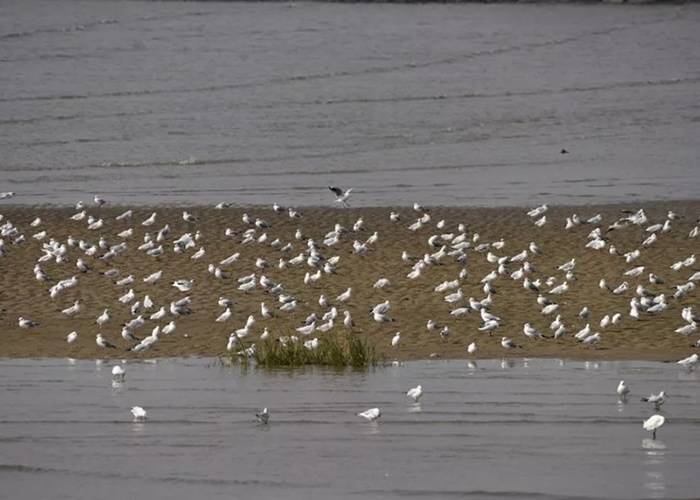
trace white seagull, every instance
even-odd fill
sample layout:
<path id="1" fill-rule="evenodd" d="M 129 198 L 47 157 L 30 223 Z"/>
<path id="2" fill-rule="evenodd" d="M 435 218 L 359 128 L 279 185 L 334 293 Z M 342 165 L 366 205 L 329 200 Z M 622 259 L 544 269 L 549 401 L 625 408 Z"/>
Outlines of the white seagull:
<path id="1" fill-rule="evenodd" d="M 415 386 L 417 387 L 412 388 L 407 391 L 406 395 L 411 398 L 417 403 L 422 396 L 423 394 L 423 390 L 421 385 Z"/>
<path id="2" fill-rule="evenodd" d="M 123 382 L 125 379 L 126 371 L 119 365 L 115 365 L 112 369 L 112 376 L 113 380 L 119 382 Z"/>
<path id="3" fill-rule="evenodd" d="M 136 421 L 145 421 L 147 416 L 147 413 L 145 409 L 139 406 L 135 406 L 130 409 L 133 416 L 133 420 Z"/>
<path id="4" fill-rule="evenodd" d="M 656 439 L 656 432 L 665 422 L 665 417 L 659 414 L 655 414 L 648 418 L 647 420 L 643 421 L 643 428 L 648 431 L 652 432 L 652 439 Z"/>
<path id="5" fill-rule="evenodd" d="M 624 402 L 627 398 L 628 393 L 629 394 L 630 390 L 629 386 L 626 385 L 624 380 L 621 380 L 618 385 L 616 390 L 617 394 L 618 395 L 620 400 Z"/>
<path id="6" fill-rule="evenodd" d="M 369 421 L 374 421 L 378 419 L 381 415 L 381 412 L 379 408 L 372 408 L 362 412 L 358 413 L 357 416 L 364 418 Z"/>

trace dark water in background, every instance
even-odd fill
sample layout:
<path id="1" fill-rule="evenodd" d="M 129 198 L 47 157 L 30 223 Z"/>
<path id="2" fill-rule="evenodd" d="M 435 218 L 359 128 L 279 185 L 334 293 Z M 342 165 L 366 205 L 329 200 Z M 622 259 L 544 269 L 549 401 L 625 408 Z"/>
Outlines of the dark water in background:
<path id="1" fill-rule="evenodd" d="M 0 191 L 17 191 L 17 203 L 71 203 L 94 192 L 121 203 L 210 202 L 316 204 L 330 202 L 327 183 L 355 187 L 355 205 L 405 204 L 417 200 L 430 204 L 505 205 L 545 201 L 575 203 L 644 199 L 695 198 L 700 190 L 698 143 L 700 129 L 700 6 L 526 5 L 355 5 L 308 3 L 256 3 L 3 0 L 0 4 Z"/>
<path id="2" fill-rule="evenodd" d="M 222 367 L 212 360 L 161 360 L 150 363 L 128 363 L 125 384 L 112 387 L 111 364 L 56 359 L 52 360 L 0 360 L 0 498 L 59 498 L 82 499 L 156 499 L 461 498 L 589 499 L 698 498 L 697 464 L 700 459 L 700 397 L 698 373 L 686 373 L 673 364 L 638 362 L 561 362 L 557 360 L 484 360 L 472 367 L 465 361 L 413 362 L 363 373 L 322 371 L 272 372 Z M 663 409 L 667 422 L 654 442 L 640 424 L 652 411 L 638 398 L 663 388 L 671 395 Z M 378 405 L 384 414 L 378 423 L 365 422 L 354 413 Z M 621 378 L 633 389 L 628 405 L 619 404 L 614 391 Z M 268 427 L 258 426 L 253 417 L 257 407 L 269 406 L 272 421 Z M 426 391 L 420 405 L 414 405 L 403 393 L 420 382 Z M 147 408 L 149 421 L 134 424 L 128 409 L 134 404 Z"/>

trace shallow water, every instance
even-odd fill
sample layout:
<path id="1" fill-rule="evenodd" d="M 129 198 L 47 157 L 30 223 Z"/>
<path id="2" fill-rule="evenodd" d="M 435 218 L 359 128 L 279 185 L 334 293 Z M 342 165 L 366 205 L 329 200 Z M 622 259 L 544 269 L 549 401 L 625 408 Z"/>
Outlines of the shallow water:
<path id="1" fill-rule="evenodd" d="M 453 205 L 524 205 L 543 201 L 572 203 L 695 198 L 700 191 L 697 140 L 700 135 L 700 6 L 528 5 L 354 5 L 311 3 L 65 1 L 10 0 L 0 3 L 0 190 L 18 192 L 17 203 L 72 203 L 95 192 L 120 203 L 203 203 L 223 201 L 242 203 L 324 204 L 332 201 L 326 185 L 354 186 L 354 205 L 434 204 Z"/>
<path id="2" fill-rule="evenodd" d="M 501 360 L 415 362 L 358 373 L 313 369 L 290 372 L 223 367 L 217 360 L 176 359 L 128 363 L 125 384 L 112 387 L 110 364 L 91 361 L 0 360 L 0 498 L 63 498 L 79 499 L 146 498 L 152 499 L 195 498 L 439 498 L 697 498 L 697 464 L 700 457 L 700 396 L 697 374 L 682 371 L 672 364 L 641 362 L 564 362 L 557 360 Z M 651 412 L 638 397 L 664 389 L 671 395 L 663 410 L 668 420 L 655 442 L 640 426 Z M 619 404 L 614 392 L 620 378 L 633 388 L 629 404 Z M 363 421 L 355 413 L 378 405 L 384 414 L 376 424 Z M 418 406 L 405 397 L 404 391 L 420 382 L 426 393 Z M 261 406 L 269 406 L 272 419 L 267 427 L 256 424 L 253 413 Z M 132 423 L 129 407 L 143 405 L 150 416 L 146 423 Z"/>

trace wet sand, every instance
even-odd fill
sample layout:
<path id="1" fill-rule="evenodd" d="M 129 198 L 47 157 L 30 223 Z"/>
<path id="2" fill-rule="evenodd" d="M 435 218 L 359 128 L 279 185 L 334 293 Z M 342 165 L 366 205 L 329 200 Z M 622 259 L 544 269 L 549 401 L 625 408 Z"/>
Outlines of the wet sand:
<path id="1" fill-rule="evenodd" d="M 333 331 L 312 334 L 321 338 L 343 331 L 342 311 L 349 309 L 356 323 L 355 332 L 369 337 L 386 359 L 467 358 L 466 345 L 476 340 L 479 359 L 508 356 L 598 359 L 676 360 L 697 351 L 692 347 L 699 335 L 684 337 L 673 331 L 686 323 L 680 317 L 681 308 L 699 303 L 697 289 L 679 302 L 672 298 L 675 286 L 684 283 L 700 266 L 673 271 L 668 266 L 700 250 L 700 239 L 687 238 L 700 214 L 700 200 L 641 204 L 550 208 L 544 228 L 535 227 L 522 208 L 431 208 L 432 223 L 414 233 L 406 228 L 420 215 L 407 207 L 392 209 L 401 213 L 401 222 L 389 221 L 390 207 L 351 209 L 303 208 L 301 218 L 293 220 L 266 207 L 229 208 L 188 207 L 200 220 L 193 225 L 182 220 L 182 207 L 137 207 L 131 222 L 113 219 L 127 207 L 90 207 L 87 212 L 106 221 L 102 230 L 88 231 L 85 223 L 68 219 L 77 211 L 71 208 L 2 206 L 0 213 L 26 234 L 26 242 L 16 246 L 5 236 L 5 255 L 0 258 L 0 357 L 128 358 L 225 355 L 229 333 L 242 326 L 250 313 L 259 319 L 247 341 L 255 342 L 265 326 L 273 336 L 292 334 L 308 314 L 326 312 L 317 303 L 321 293 L 332 299 L 351 286 L 354 294 L 347 305 L 337 305 L 341 315 Z M 426 242 L 432 234 L 456 232 L 459 222 L 480 235 L 480 243 L 505 239 L 504 249 L 491 251 L 499 256 L 514 256 L 535 240 L 543 253 L 527 257 L 536 270 L 531 279 L 556 276 L 559 284 L 564 274 L 555 268 L 576 257 L 575 278 L 566 294 L 552 297 L 558 304 L 569 334 L 560 340 L 528 340 L 521 331 L 527 321 L 549 336 L 553 316 L 542 316 L 535 295 L 507 275 L 496 278 L 492 313 L 504 319 L 492 337 L 477 330 L 482 324 L 477 312 L 456 319 L 448 314 L 452 308 L 433 288 L 442 281 L 455 279 L 463 266 L 447 256 L 437 265 L 427 267 L 418 280 L 406 279 L 411 266 L 400 259 L 403 250 L 416 257 L 432 251 Z M 157 308 L 190 294 L 192 315 L 176 318 L 177 331 L 162 337 L 150 350 L 138 354 L 126 351 L 132 344 L 120 338 L 121 325 L 132 317 L 129 308 L 116 300 L 131 287 L 139 300 L 149 293 Z M 647 225 L 665 220 L 668 209 L 683 216 L 632 264 L 626 264 L 623 257 L 584 248 L 593 225 L 584 224 L 565 232 L 565 218 L 576 212 L 584 219 L 601 212 L 603 230 L 621 215 L 620 210 L 645 208 L 650 222 L 642 228 L 633 226 L 606 234 L 622 254 L 640 247 Z M 341 256 L 336 273 L 308 287 L 303 281 L 306 265 L 279 270 L 276 264 L 282 253 L 268 244 L 277 238 L 294 246 L 284 259 L 298 255 L 306 246 L 293 237 L 297 228 L 320 243 L 337 222 L 350 229 L 360 216 L 366 223 L 362 232 L 345 234 L 338 245 L 321 249 L 325 257 Z M 63 241 L 70 235 L 96 244 L 101 235 L 112 245 L 122 241 L 116 233 L 134 227 L 126 252 L 107 263 L 69 247 L 67 264 L 41 263 L 51 281 L 45 284 L 35 280 L 32 269 L 41 254 L 42 243 L 31 236 L 46 229 L 47 237 Z M 261 273 L 282 284 L 287 291 L 300 299 L 299 307 L 291 313 L 279 312 L 275 298 L 259 287 L 247 294 L 238 290 L 236 279 L 253 272 L 257 257 L 265 257 L 272 266 Z M 669 309 L 658 315 L 643 314 L 638 321 L 629 316 L 629 304 L 637 284 L 668 296 Z M 465 297 L 485 298 L 480 280 L 497 266 L 486 261 L 486 254 L 468 250 L 468 277 L 461 282 Z M 250 227 L 240 220 L 244 211 L 271 223 L 267 243 L 241 244 L 241 233 Z M 152 257 L 137 249 L 146 232 L 155 232 L 167 223 L 172 228 L 163 257 Z M 591 328 L 602 333 L 602 342 L 596 346 L 582 346 L 571 337 L 586 324 L 576 316 L 584 305 L 592 311 Z M 199 230 L 201 235 L 197 247 L 184 254 L 173 254 L 171 242 L 182 234 Z M 393 323 L 376 324 L 367 313 L 372 306 L 385 300 L 390 300 Z M 229 279 L 215 279 L 206 268 L 236 252 L 241 254 L 239 261 L 227 268 Z M 47 290 L 54 282 L 77 274 L 79 284 L 51 300 Z M 366 240 L 375 230 L 380 238 L 365 257 L 352 253 L 352 240 Z M 223 310 L 216 302 L 221 295 L 234 299 L 233 317 L 226 323 L 213 322 Z M 101 273 L 110 268 L 120 269 L 120 278 L 133 274 L 135 283 L 121 288 Z M 618 297 L 597 287 L 603 277 L 614 287 L 627 280 L 631 289 Z M 452 333 L 446 341 L 425 327 L 428 318 L 450 327 Z M 603 329 L 597 327 L 602 316 L 618 312 L 624 315 L 621 324 Z M 195 287 L 186 295 L 169 285 L 174 279 L 195 279 Z M 79 299 L 84 309 L 74 318 L 66 318 L 60 311 Z M 174 318 L 169 315 L 161 321 L 149 321 L 136 334 L 143 338 L 157 324 L 162 326 Z M 261 300 L 275 307 L 275 317 L 264 321 L 259 314 Z M 100 332 L 119 349 L 101 349 L 95 345 L 95 335 Z M 109 308 L 113 319 L 100 329 L 94 321 L 104 308 Z M 162 268 L 164 276 L 154 286 L 143 283 L 142 278 Z M 36 329 L 20 329 L 17 322 L 20 315 L 41 323 Z M 512 337 L 523 348 L 506 350 L 499 345 L 502 336 Z M 77 272 L 74 261 L 81 256 L 95 269 L 87 273 Z M 643 265 L 646 271 L 637 278 L 623 277 L 624 270 Z M 667 280 L 663 285 L 650 285 L 646 277 L 652 271 Z M 390 279 L 391 286 L 380 291 L 371 287 L 381 277 Z M 148 229 L 140 224 L 154 211 L 158 213 L 156 223 Z M 399 348 L 392 349 L 389 342 L 396 331 L 403 333 Z M 200 261 L 189 258 L 202 245 L 207 251 Z M 75 330 L 80 335 L 74 344 L 66 343 L 66 334 Z M 223 234 L 227 227 L 239 233 L 230 239 Z M 36 228 L 28 224 L 38 216 L 43 222 Z M 445 218 L 446 228 L 437 230 L 435 223 Z M 510 273 L 519 267 L 514 263 L 507 266 Z"/>

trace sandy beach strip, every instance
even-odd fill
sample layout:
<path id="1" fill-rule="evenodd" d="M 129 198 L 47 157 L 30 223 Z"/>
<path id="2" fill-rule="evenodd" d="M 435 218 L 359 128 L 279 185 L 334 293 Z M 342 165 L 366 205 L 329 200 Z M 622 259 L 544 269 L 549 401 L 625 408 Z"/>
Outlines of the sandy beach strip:
<path id="1" fill-rule="evenodd" d="M 673 331 L 686 323 L 681 318 L 681 308 L 694 305 L 697 314 L 700 292 L 697 288 L 680 300 L 673 299 L 674 288 L 700 269 L 698 264 L 674 272 L 670 265 L 700 251 L 700 239 L 687 236 L 700 216 L 700 201 L 681 201 L 549 208 L 546 225 L 537 228 L 522 208 L 430 208 L 431 221 L 415 233 L 406 228 L 422 214 L 409 207 L 356 208 L 301 208 L 301 218 L 293 219 L 268 207 L 227 208 L 220 211 L 210 207 L 134 207 L 131 221 L 117 221 L 114 217 L 130 207 L 87 207 L 88 214 L 105 221 L 101 230 L 88 230 L 86 222 L 70 220 L 74 208 L 0 206 L 1 224 L 12 222 L 27 239 L 22 244 L 12 244 L 12 237 L 4 236 L 5 253 L 0 258 L 0 357 L 130 358 L 225 355 L 229 333 L 242 326 L 250 313 L 259 319 L 245 342 L 254 342 L 266 327 L 273 337 L 293 334 L 309 313 L 324 314 L 317 300 L 324 293 L 341 313 L 334 328 L 326 333 L 314 332 L 310 338 L 342 333 L 342 312 L 349 309 L 356 324 L 352 332 L 367 336 L 387 359 L 538 357 L 589 359 L 677 360 L 699 350 L 692 347 L 700 335 L 683 336 Z M 508 263 L 508 272 L 492 282 L 496 290 L 490 312 L 502 318 L 502 325 L 491 335 L 477 331 L 483 322 L 476 311 L 457 318 L 449 314 L 454 307 L 468 305 L 467 297 L 484 298 L 482 278 L 498 266 L 473 249 L 477 244 L 504 239 L 504 248 L 489 250 L 498 256 L 514 256 L 534 241 L 543 251 L 526 259 L 536 268 L 530 279 L 556 277 L 557 285 L 565 279 L 557 267 L 575 257 L 576 265 L 568 293 L 548 296 L 557 303 L 568 332 L 562 339 L 529 340 L 521 332 L 526 321 L 547 335 L 551 335 L 550 325 L 557 313 L 545 317 L 536 301 L 537 293 L 524 289 L 521 281 L 508 277 L 520 264 Z M 174 319 L 178 329 L 164 336 L 149 350 L 138 354 L 126 350 L 134 344 L 120 338 L 121 325 L 133 317 L 129 307 L 116 300 L 132 287 L 139 301 L 148 293 L 157 306 L 152 311 L 188 294 L 191 298 L 192 315 L 147 322 L 135 335 L 141 337 Z M 682 216 L 632 263 L 626 264 L 624 257 L 584 247 L 594 226 L 586 223 L 565 231 L 565 219 L 576 212 L 583 220 L 601 213 L 603 234 L 622 254 L 637 249 L 648 235 L 646 226 L 665 221 L 669 209 Z M 471 245 L 464 265 L 447 256 L 437 265 L 428 266 L 417 280 L 407 279 L 412 264 L 401 261 L 402 250 L 417 258 L 438 250 L 427 245 L 431 234 L 458 234 L 458 224 L 466 224 Z M 67 263 L 41 262 L 50 282 L 37 281 L 32 270 L 43 253 L 40 247 L 52 238 L 64 243 L 69 236 L 96 244 L 101 236 L 112 246 L 125 240 L 128 250 L 108 262 L 86 255 L 76 247 L 67 249 Z M 319 243 L 324 257 L 341 256 L 335 274 L 323 275 L 316 284 L 304 285 L 304 273 L 316 271 L 305 264 L 281 270 L 276 267 L 280 258 L 289 259 L 306 250 L 306 242 L 294 238 L 298 228 Z M 300 300 L 296 311 L 281 312 L 276 297 L 259 287 L 249 292 L 238 291 L 237 278 L 253 273 L 273 279 Z M 639 283 L 655 294 L 665 293 L 669 308 L 658 315 L 642 313 L 638 321 L 629 316 L 630 302 Z M 147 232 L 154 234 L 167 223 L 171 229 L 163 257 L 153 257 L 137 249 Z M 469 274 L 460 284 L 465 299 L 453 306 L 433 289 L 444 280 L 454 280 L 464 267 Z M 603 340 L 596 346 L 583 346 L 572 337 L 587 323 L 576 316 L 584 305 L 591 309 L 591 331 L 600 332 Z M 604 233 L 607 226 L 624 215 L 620 210 L 645 208 L 649 223 Z M 270 229 L 256 229 L 256 238 L 267 232 L 267 242 L 242 244 L 242 233 L 251 227 L 241 220 L 244 212 L 271 223 Z M 172 242 L 185 232 L 200 232 L 196 247 L 182 254 L 173 253 Z M 239 251 L 240 259 L 225 270 L 231 277 L 217 280 L 206 268 Z M 368 310 L 389 299 L 393 323 L 374 323 Z M 79 283 L 52 300 L 47 290 L 56 281 L 76 275 Z M 223 310 L 216 302 L 221 295 L 234 299 L 233 316 L 224 324 L 213 321 Z M 339 223 L 349 230 L 335 246 L 323 247 L 323 237 Z M 364 241 L 376 231 L 379 237 L 364 257 L 353 253 L 353 240 Z M 134 284 L 121 287 L 101 272 L 118 268 L 121 278 L 134 275 Z M 614 287 L 627 280 L 630 290 L 618 296 L 598 287 L 601 277 Z M 449 327 L 452 334 L 446 339 L 425 327 L 429 318 Z M 170 285 L 176 279 L 195 279 L 191 293 L 181 293 Z M 623 314 L 620 324 L 601 329 L 599 323 L 603 315 Z M 95 342 L 96 333 L 102 333 L 118 349 L 100 349 Z M 82 310 L 71 319 L 60 312 L 80 299 Z M 112 319 L 101 328 L 94 322 L 104 309 L 109 308 Z M 514 339 L 522 348 L 507 350 L 500 345 L 502 335 Z M 338 304 L 334 298 L 351 286 L 354 292 L 347 304 Z M 262 300 L 274 309 L 273 319 L 259 318 Z M 162 269 L 162 280 L 152 285 L 143 282 L 143 277 Z M 77 272 L 75 261 L 80 256 L 94 269 L 86 273 Z M 37 328 L 23 329 L 17 325 L 20 316 L 40 323 Z M 277 239 L 294 247 L 286 254 L 269 244 Z M 647 278 L 650 271 L 666 279 L 663 285 L 651 285 Z M 646 266 L 639 277 L 623 276 L 624 271 L 637 266 Z M 258 257 L 268 260 L 270 267 L 261 271 L 253 266 Z M 195 214 L 199 222 L 189 223 L 182 219 L 183 209 Z M 398 348 L 392 348 L 389 341 L 398 330 L 403 335 Z M 392 283 L 385 290 L 371 287 L 381 277 Z M 467 355 L 466 346 L 474 340 L 479 348 L 475 356 Z M 156 223 L 146 228 L 140 223 L 156 211 Z M 65 338 L 70 331 L 78 331 L 78 339 L 69 345 Z M 120 239 L 117 233 L 133 227 L 133 237 Z M 351 229 L 360 216 L 365 228 L 355 233 Z M 199 260 L 190 258 L 201 246 L 207 253 Z M 401 221 L 390 222 L 389 212 L 399 212 Z M 446 227 L 438 229 L 435 224 L 444 218 Z M 37 216 L 42 222 L 35 227 L 29 225 Z M 46 230 L 43 241 L 32 236 Z M 235 233 L 231 238 L 224 235 L 227 227 Z"/>

